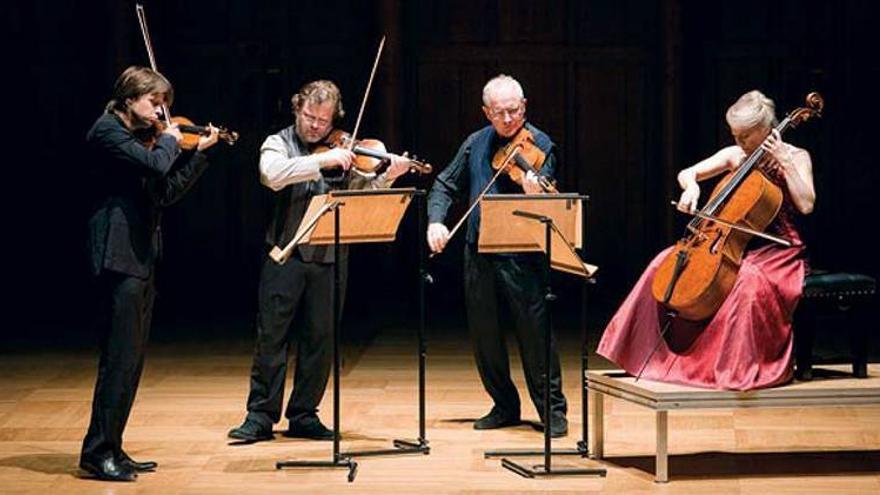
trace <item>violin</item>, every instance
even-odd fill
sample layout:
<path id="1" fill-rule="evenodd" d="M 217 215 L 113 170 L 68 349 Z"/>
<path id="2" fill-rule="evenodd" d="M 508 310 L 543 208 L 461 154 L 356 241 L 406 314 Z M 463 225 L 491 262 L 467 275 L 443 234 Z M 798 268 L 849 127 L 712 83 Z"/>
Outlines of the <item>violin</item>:
<path id="1" fill-rule="evenodd" d="M 335 148 L 347 148 L 355 154 L 356 158 L 353 163 L 353 167 L 364 173 L 375 173 L 389 163 L 392 155 L 388 152 L 383 142 L 376 139 L 360 139 L 353 141 L 348 133 L 340 129 L 333 129 L 322 142 L 315 147 L 312 152 L 319 153 Z M 409 162 L 411 172 L 416 172 L 420 174 L 430 174 L 433 168 L 431 164 L 419 160 L 415 157 L 404 156 Z"/>
<path id="2" fill-rule="evenodd" d="M 685 235 L 661 263 L 652 282 L 652 293 L 655 299 L 669 309 L 672 314 L 693 321 L 705 320 L 715 314 L 733 287 L 746 246 L 753 235 L 788 245 L 792 244 L 784 239 L 779 239 L 762 232 L 771 224 L 781 207 L 783 199 L 782 189 L 766 177 L 759 164 L 765 155 L 764 149 L 759 147 L 734 171 L 725 176 L 712 193 L 705 207 L 698 212 L 688 226 Z M 825 103 L 819 93 L 809 93 L 806 98 L 807 107 L 794 109 L 775 129 L 781 133 L 815 116 L 820 116 Z"/>
<path id="3" fill-rule="evenodd" d="M 167 106 L 163 104 L 162 108 L 164 117 L 151 127 L 138 135 L 146 147 L 151 148 L 160 134 L 171 124 L 177 124 L 183 138 L 179 144 L 182 149 L 191 150 L 197 148 L 201 136 L 209 136 L 211 132 L 209 126 L 198 126 L 185 117 L 177 116 L 171 117 Z M 136 12 L 145 46 L 152 70 L 158 73 L 157 67 L 149 33 L 144 9 L 141 4 L 136 4 Z M 222 127 L 215 126 L 218 130 L 218 138 L 233 146 L 239 137 L 238 133 Z"/>
<path id="4" fill-rule="evenodd" d="M 546 192 L 559 193 L 552 182 L 545 177 L 540 175 L 538 171 L 543 165 L 546 159 L 546 154 L 538 147 L 533 135 L 524 125 L 506 145 L 498 149 L 494 155 L 491 164 L 493 170 L 500 171 L 503 167 L 512 181 L 521 185 L 524 177 L 528 172 L 532 172 L 537 178 L 539 184 Z"/>
<path id="5" fill-rule="evenodd" d="M 210 135 L 210 128 L 207 126 L 200 126 L 196 125 L 186 117 L 178 116 L 170 118 L 171 124 L 176 124 L 183 137 L 179 144 L 180 148 L 186 150 L 193 150 L 197 148 L 201 137 Z M 147 148 L 152 148 L 160 134 L 169 126 L 165 120 L 159 120 L 151 127 L 136 134 Z M 215 127 L 218 131 L 218 137 L 229 145 L 234 145 L 239 138 L 239 134 L 224 127 Z"/>

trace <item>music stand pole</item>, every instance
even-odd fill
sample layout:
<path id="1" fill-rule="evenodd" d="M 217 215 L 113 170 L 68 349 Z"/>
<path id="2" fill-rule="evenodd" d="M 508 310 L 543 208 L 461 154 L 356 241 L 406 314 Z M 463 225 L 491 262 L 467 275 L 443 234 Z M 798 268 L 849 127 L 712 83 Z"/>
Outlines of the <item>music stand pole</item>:
<path id="1" fill-rule="evenodd" d="M 426 273 L 425 262 L 425 245 L 417 234 L 416 239 L 419 256 L 419 323 L 417 331 L 418 379 L 419 436 L 415 441 L 400 439 L 393 440 L 392 444 L 394 448 L 344 452 L 345 455 L 358 457 L 409 454 L 421 453 L 425 455 L 431 454 L 426 435 L 426 405 L 425 381 L 426 353 L 425 332 L 426 312 L 425 285 L 430 282 L 430 276 Z M 415 190 L 410 193 L 416 198 L 418 206 L 418 232 L 425 232 L 425 209 L 426 196 L 425 191 Z"/>
<path id="2" fill-rule="evenodd" d="M 576 475 L 596 475 L 604 477 L 607 473 L 605 468 L 552 468 L 551 434 L 550 379 L 550 364 L 552 360 L 552 304 L 557 296 L 553 294 L 551 281 L 552 269 L 552 232 L 556 228 L 551 217 L 530 213 L 517 210 L 512 214 L 540 222 L 545 225 L 546 259 L 546 289 L 545 300 L 547 304 L 547 323 L 545 335 L 544 390 L 544 446 L 543 453 L 544 461 L 543 465 L 527 466 L 505 458 L 500 459 L 502 466 L 511 471 L 524 477 L 533 478 L 541 476 Z M 522 452 L 515 455 L 529 455 Z M 581 454 L 580 448 L 574 452 Z"/>
<path id="3" fill-rule="evenodd" d="M 339 265 L 340 233 L 340 207 L 345 204 L 337 200 L 322 214 L 333 211 L 334 215 L 334 222 L 333 287 L 332 294 L 334 314 L 332 318 L 333 368 L 333 402 L 334 406 L 333 421 L 333 447 L 331 461 L 282 461 L 276 462 L 276 469 L 287 467 L 334 468 L 345 468 L 349 470 L 347 478 L 348 482 L 353 482 L 357 472 L 357 463 L 349 456 L 340 453 L 340 360 L 341 294 L 341 281 Z"/>
<path id="4" fill-rule="evenodd" d="M 422 452 L 427 456 L 430 452 L 426 435 L 426 311 L 426 294 L 427 284 L 431 283 L 432 279 L 426 268 L 426 245 L 418 234 L 416 240 L 419 257 L 419 280 L 418 291 L 419 307 L 418 344 L 419 432 L 418 443 L 399 439 L 394 441 L 394 446 L 400 449 L 407 449 Z M 418 215 L 418 233 L 425 232 L 426 216 L 426 205 L 427 199 L 424 191 L 420 191 L 417 211 Z"/>

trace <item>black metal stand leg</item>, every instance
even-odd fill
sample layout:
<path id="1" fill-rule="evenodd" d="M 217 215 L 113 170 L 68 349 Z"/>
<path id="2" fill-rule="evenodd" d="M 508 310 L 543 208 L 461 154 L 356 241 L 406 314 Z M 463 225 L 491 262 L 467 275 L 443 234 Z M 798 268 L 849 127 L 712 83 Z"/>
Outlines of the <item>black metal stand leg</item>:
<path id="1" fill-rule="evenodd" d="M 340 212 L 339 208 L 344 203 L 338 203 L 331 208 L 334 213 L 334 258 L 333 273 L 334 279 L 332 297 L 333 316 L 331 320 L 333 325 L 332 331 L 333 349 L 333 399 L 334 408 L 333 419 L 333 449 L 331 461 L 280 461 L 276 463 L 276 469 L 288 468 L 348 468 L 348 482 L 353 482 L 357 473 L 357 463 L 349 456 L 340 453 L 340 367 L 341 286 L 338 254 L 340 247 Z"/>
<path id="2" fill-rule="evenodd" d="M 357 470 L 358 466 L 357 462 L 349 457 L 340 457 L 339 459 L 330 461 L 280 461 L 276 463 L 276 469 L 289 468 L 348 468 L 348 473 L 347 478 L 348 482 L 353 482 L 357 474 Z"/>
<path id="3" fill-rule="evenodd" d="M 393 444 L 394 448 L 363 451 L 345 452 L 346 455 L 357 457 L 422 453 L 427 456 L 431 451 L 426 438 L 426 418 L 425 393 L 426 379 L 425 375 L 426 359 L 425 329 L 426 323 L 426 285 L 432 281 L 425 264 L 425 246 L 420 237 L 416 236 L 417 247 L 419 254 L 419 283 L 418 287 L 419 301 L 418 350 L 419 426 L 419 437 L 415 440 L 394 439 Z M 424 192 L 420 190 L 421 194 L 417 194 L 419 232 L 425 232 L 426 198 Z"/>
<path id="4" fill-rule="evenodd" d="M 594 278 L 586 278 L 582 286 L 581 320 L 582 324 L 581 357 L 580 382 L 581 396 L 581 405 L 582 421 L 581 438 L 577 443 L 577 450 L 585 457 L 589 456 L 589 452 L 588 433 L 589 429 L 588 394 L 588 380 L 587 373 L 589 368 L 588 364 L 589 348 L 589 337 L 587 316 L 588 288 L 589 284 L 595 283 Z"/>
<path id="5" fill-rule="evenodd" d="M 417 444 L 402 440 L 395 440 L 395 446 L 404 447 L 417 448 L 426 455 L 430 453 L 426 432 L 426 362 L 427 356 L 426 333 L 426 298 L 427 284 L 431 283 L 432 279 L 426 268 L 426 253 L 427 245 L 420 237 L 416 235 L 417 250 L 419 254 L 419 314 L 418 337 L 418 370 L 419 392 L 419 435 Z M 427 199 L 426 195 L 422 194 L 418 203 L 419 233 L 426 231 Z"/>
<path id="6" fill-rule="evenodd" d="M 552 360 L 552 304 L 557 297 L 552 291 L 551 279 L 552 233 L 553 226 L 552 221 L 549 217 L 541 217 L 540 221 L 545 224 L 546 240 L 546 291 L 545 300 L 547 304 L 547 321 L 545 337 L 545 356 L 543 373 L 544 387 L 544 449 L 540 451 L 488 451 L 484 453 L 484 457 L 503 456 L 524 456 L 543 455 L 544 460 L 543 464 L 528 466 L 515 462 L 505 457 L 501 459 L 501 466 L 524 477 L 533 478 L 544 476 L 575 475 L 589 475 L 606 476 L 607 472 L 605 468 L 590 468 L 552 467 L 552 455 L 573 455 L 584 456 L 588 454 L 587 450 L 575 449 L 552 451 L 551 446 L 551 423 L 552 425 L 550 398 L 550 364 Z M 582 357 L 582 387 L 585 374 L 585 365 L 586 353 Z M 586 412 L 584 412 L 584 421 L 586 424 Z M 585 444 L 586 432 L 583 438 Z M 584 344 L 584 353 L 587 345 Z"/>

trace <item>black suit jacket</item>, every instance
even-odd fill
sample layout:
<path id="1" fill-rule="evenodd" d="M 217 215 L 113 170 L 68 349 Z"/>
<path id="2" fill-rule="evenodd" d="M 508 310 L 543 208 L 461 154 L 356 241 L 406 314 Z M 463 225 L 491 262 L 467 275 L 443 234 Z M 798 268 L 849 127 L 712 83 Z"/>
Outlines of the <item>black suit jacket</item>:
<path id="1" fill-rule="evenodd" d="M 86 139 L 91 163 L 93 203 L 88 223 L 88 251 L 92 274 L 99 275 L 104 269 L 141 278 L 150 278 L 161 247 L 160 228 L 161 209 L 179 200 L 209 164 L 201 152 L 182 152 L 173 137 L 162 134 L 151 149 L 146 148 L 114 113 L 106 113 L 99 117 L 88 133 Z"/>

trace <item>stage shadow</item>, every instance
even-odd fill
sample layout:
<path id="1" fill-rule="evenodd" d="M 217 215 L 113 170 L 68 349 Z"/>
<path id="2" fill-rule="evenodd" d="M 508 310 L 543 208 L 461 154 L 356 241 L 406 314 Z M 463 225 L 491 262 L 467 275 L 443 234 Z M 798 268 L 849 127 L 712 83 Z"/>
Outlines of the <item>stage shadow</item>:
<path id="1" fill-rule="evenodd" d="M 854 377 L 851 372 L 822 368 L 822 364 L 827 364 L 829 363 L 815 364 L 812 370 L 812 375 L 813 381 L 827 380 L 832 379 L 846 379 Z"/>
<path id="2" fill-rule="evenodd" d="M 864 451 L 812 451 L 767 453 L 763 452 L 736 453 L 726 452 L 709 452 L 669 456 L 669 479 L 719 478 L 802 476 L 819 476 L 857 474 L 864 473 L 873 475 L 880 471 L 880 450 Z M 607 457 L 603 460 L 622 468 L 635 468 L 653 475 L 655 468 L 655 458 L 651 456 L 626 456 L 624 457 Z"/>
<path id="3" fill-rule="evenodd" d="M 525 429 L 539 431 L 543 432 L 543 425 L 541 422 L 533 420 L 521 420 L 521 422 L 515 425 L 507 426 L 499 429 L 510 430 L 521 430 Z M 447 418 L 439 420 L 440 423 L 467 424 L 472 424 L 479 418 Z"/>
<path id="4" fill-rule="evenodd" d="M 438 422 L 443 423 L 466 424 L 471 423 L 471 424 L 475 422 L 478 418 L 447 418 L 438 420 Z"/>
<path id="5" fill-rule="evenodd" d="M 253 442 L 254 441 L 234 440 L 230 439 L 227 443 L 228 446 L 243 446 L 270 441 L 281 443 L 288 443 L 292 442 L 313 444 L 317 445 L 328 444 L 332 443 L 332 440 L 319 440 L 297 437 L 287 437 L 283 435 L 284 430 L 273 430 L 275 436 L 273 440 L 264 440 Z M 351 432 L 341 432 L 340 442 L 351 441 L 391 442 L 392 438 L 369 436 L 364 434 Z"/>
<path id="6" fill-rule="evenodd" d="M 48 453 L 44 454 L 37 454 L 19 455 L 2 458 L 0 458 L 0 467 L 13 467 L 35 472 L 54 475 L 63 474 L 77 475 L 79 472 L 78 464 L 79 456 L 75 454 L 65 454 Z"/>

